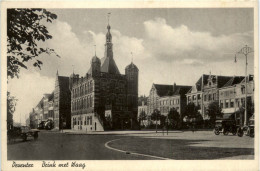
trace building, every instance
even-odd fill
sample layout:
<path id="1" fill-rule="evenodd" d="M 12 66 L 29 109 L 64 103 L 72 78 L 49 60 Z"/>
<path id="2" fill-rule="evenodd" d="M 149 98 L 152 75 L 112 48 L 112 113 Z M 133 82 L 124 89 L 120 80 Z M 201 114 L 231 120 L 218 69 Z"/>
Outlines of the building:
<path id="1" fill-rule="evenodd" d="M 57 70 L 55 85 L 54 94 L 54 108 L 53 106 L 54 112 L 54 128 L 57 129 L 70 129 L 71 127 L 71 93 L 69 87 L 69 77 L 61 76 L 60 77 Z"/>
<path id="2" fill-rule="evenodd" d="M 219 103 L 222 109 L 222 110 L 225 115 L 231 115 L 240 110 L 241 107 L 245 109 L 245 77 L 233 77 L 222 87 L 219 90 Z M 249 104 L 248 108 L 252 107 L 254 103 L 254 79 L 253 75 L 249 75 L 248 77 L 249 79 L 247 83 L 247 104 Z M 234 116 L 237 121 L 239 124 L 239 117 L 241 116 Z M 244 118 L 240 121 L 243 123 Z M 251 107 L 250 105 L 251 102 Z"/>
<path id="3" fill-rule="evenodd" d="M 108 23 L 106 37 L 104 58 L 100 60 L 96 55 L 90 60 L 91 66 L 90 68 L 84 77 L 79 77 L 79 75 L 73 73 L 70 77 L 69 82 L 71 93 L 71 112 L 72 116 L 71 121 L 72 129 L 88 131 L 101 131 L 109 129 L 125 129 L 133 128 L 137 123 L 137 113 L 138 109 L 137 105 L 138 99 L 138 76 L 139 70 L 133 62 L 126 67 L 124 75 L 120 73 L 114 59 L 113 52 L 112 36 L 110 32 L 111 27 Z"/>
<path id="4" fill-rule="evenodd" d="M 230 76 L 226 76 L 210 75 L 212 74 L 207 75 L 203 74 L 195 84 L 186 95 L 187 97 L 187 103 L 193 103 L 198 106 L 200 107 L 200 112 L 204 120 L 210 119 L 209 118 L 207 115 L 207 109 L 209 104 L 213 102 L 219 102 L 219 89 L 222 87 L 229 81 L 234 77 Z"/>
<path id="5" fill-rule="evenodd" d="M 49 97 L 48 100 L 48 114 L 47 119 L 55 120 L 54 119 L 54 92 L 52 92 Z"/>
<path id="6" fill-rule="evenodd" d="M 148 115 L 147 106 L 147 99 L 149 98 L 144 96 L 146 95 L 139 97 L 138 100 L 138 117 L 139 121 L 140 121 L 139 117 L 142 112 L 144 112 L 146 115 L 146 120 L 143 120 L 140 124 L 144 126 L 147 126 L 148 124 L 148 118 L 147 113 Z"/>
<path id="7" fill-rule="evenodd" d="M 186 104 L 186 98 L 185 94 L 191 89 L 191 86 L 176 85 L 175 83 L 172 85 L 167 85 L 153 84 L 148 98 L 148 114 L 151 115 L 155 109 L 156 109 L 160 110 L 161 114 L 166 115 L 167 115 L 171 107 L 172 108 L 173 107 L 177 109 L 180 113 L 180 114 L 183 113 L 183 109 L 185 108 Z"/>
<path id="8" fill-rule="evenodd" d="M 43 99 L 43 119 L 45 122 L 48 118 L 49 108 L 49 96 L 52 94 L 44 94 Z"/>
<path id="9" fill-rule="evenodd" d="M 149 94 L 148 101 L 148 107 L 147 112 L 148 110 L 148 115 L 151 115 L 155 109 L 159 109 L 159 98 L 165 96 L 167 96 L 172 90 L 173 86 L 171 85 L 167 85 L 153 84 Z"/>
<path id="10" fill-rule="evenodd" d="M 40 122 L 43 121 L 43 110 L 44 112 L 43 107 L 43 98 L 42 98 L 34 109 L 35 116 L 35 120 L 34 120 L 36 127 L 37 128 Z"/>
<path id="11" fill-rule="evenodd" d="M 174 84 L 168 93 L 163 96 L 162 95 L 159 99 L 159 111 L 160 111 L 162 115 L 167 116 L 171 108 L 175 108 L 179 113 L 181 117 L 184 114 L 186 105 L 187 103 L 186 97 L 186 93 L 191 89 L 191 86 L 176 85 L 175 82 Z"/>

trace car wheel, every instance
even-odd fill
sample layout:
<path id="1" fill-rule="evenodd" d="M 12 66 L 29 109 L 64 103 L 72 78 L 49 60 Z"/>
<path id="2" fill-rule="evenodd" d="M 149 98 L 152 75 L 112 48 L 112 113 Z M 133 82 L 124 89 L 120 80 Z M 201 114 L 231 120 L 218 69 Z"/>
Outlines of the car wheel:
<path id="1" fill-rule="evenodd" d="M 250 133 L 249 135 L 252 139 L 254 136 L 254 130 L 250 130 Z"/>
<path id="2" fill-rule="evenodd" d="M 237 134 L 239 137 L 242 137 L 244 132 L 243 131 L 242 129 L 238 129 Z"/>
<path id="3" fill-rule="evenodd" d="M 34 140 L 38 139 L 38 132 L 37 132 L 35 133 L 34 134 Z"/>
<path id="4" fill-rule="evenodd" d="M 23 141 L 26 141 L 27 140 L 27 136 L 28 135 L 24 134 L 22 136 Z"/>
<path id="5" fill-rule="evenodd" d="M 219 129 L 215 129 L 214 131 L 215 135 L 219 135 L 220 133 Z"/>
<path id="6" fill-rule="evenodd" d="M 226 130 L 224 130 L 223 133 L 224 135 L 228 135 L 229 132 Z"/>

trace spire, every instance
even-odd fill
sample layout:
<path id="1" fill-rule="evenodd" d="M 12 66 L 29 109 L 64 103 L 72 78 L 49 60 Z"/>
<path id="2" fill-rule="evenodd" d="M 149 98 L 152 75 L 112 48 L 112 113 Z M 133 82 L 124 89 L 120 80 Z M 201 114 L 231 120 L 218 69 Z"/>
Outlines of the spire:
<path id="1" fill-rule="evenodd" d="M 58 76 L 59 75 L 58 72 L 58 68 L 57 71 L 56 75 Z"/>
<path id="2" fill-rule="evenodd" d="M 112 41 L 112 36 L 110 32 L 111 26 L 110 28 L 109 22 L 109 18 L 111 13 L 108 13 L 108 17 L 107 15 L 108 19 L 108 23 L 107 28 L 108 30 L 106 36 L 106 41 L 107 43 L 111 43 Z"/>
<path id="3" fill-rule="evenodd" d="M 74 76 L 74 65 L 72 65 L 73 73 Z"/>
<path id="4" fill-rule="evenodd" d="M 94 45 L 95 49 L 95 57 L 96 55 L 96 45 Z"/>
<path id="5" fill-rule="evenodd" d="M 132 59 L 131 63 L 133 63 L 133 53 L 131 51 Z"/>

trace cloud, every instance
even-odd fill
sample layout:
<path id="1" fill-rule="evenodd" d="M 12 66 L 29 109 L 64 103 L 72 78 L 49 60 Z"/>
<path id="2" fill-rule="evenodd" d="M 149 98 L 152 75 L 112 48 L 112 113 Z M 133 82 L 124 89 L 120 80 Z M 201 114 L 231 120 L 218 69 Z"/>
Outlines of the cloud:
<path id="1" fill-rule="evenodd" d="M 15 96 L 16 99 L 18 99 L 16 107 L 16 110 L 14 114 L 14 119 L 16 122 L 20 122 L 20 113 L 21 115 L 21 119 L 22 123 L 25 123 L 25 116 L 29 117 L 29 112 L 36 106 L 41 99 L 45 93 L 50 93 L 54 90 L 55 80 L 54 78 L 50 78 L 45 76 L 43 76 L 38 72 L 30 72 L 27 70 L 22 69 L 20 78 L 18 80 L 17 78 L 9 80 L 8 87 L 8 91 L 10 91 L 12 96 Z"/>
<path id="2" fill-rule="evenodd" d="M 146 35 L 144 43 L 146 48 L 159 60 L 163 60 L 167 61 L 178 60 L 184 61 L 186 59 L 190 59 L 195 60 L 200 63 L 205 63 L 205 60 L 210 61 L 227 60 L 225 53 L 234 53 L 240 48 L 246 44 L 253 46 L 253 36 L 252 32 L 242 33 L 238 33 L 227 35 L 214 36 L 209 32 L 205 32 L 193 31 L 189 29 L 186 25 L 181 25 L 175 28 L 172 27 L 167 24 L 165 19 L 161 18 L 155 18 L 157 19 L 145 21 L 144 24 Z"/>
<path id="3" fill-rule="evenodd" d="M 133 52 L 133 59 L 139 70 L 139 94 L 148 94 L 153 83 L 164 84 L 178 84 L 193 85 L 202 74 L 212 72 L 212 74 L 243 75 L 244 71 L 244 64 L 241 57 L 238 61 L 236 69 L 233 62 L 233 53 L 238 50 L 246 44 L 253 46 L 253 32 L 237 33 L 229 35 L 224 35 L 214 36 L 209 32 L 204 32 L 194 31 L 184 25 L 173 27 L 167 24 L 166 20 L 162 18 L 154 19 L 143 22 L 144 29 L 145 33 L 142 38 L 128 36 L 123 34 L 118 30 L 111 28 L 114 54 L 114 58 L 121 74 L 125 73 L 124 69 L 132 60 L 131 52 Z M 84 76 L 90 67 L 90 62 L 95 53 L 94 46 L 96 44 L 96 53 L 99 58 L 104 57 L 106 28 L 104 28 L 104 32 L 98 32 L 87 28 L 80 33 L 75 33 L 73 29 L 67 22 L 57 20 L 47 27 L 53 39 L 46 41 L 43 45 L 54 49 L 62 58 L 46 55 L 39 57 L 43 62 L 42 71 L 31 66 L 28 71 L 22 71 L 20 79 L 11 80 L 8 87 L 12 94 L 19 99 L 16 116 L 19 112 L 28 114 L 31 110 L 37 104 L 44 93 L 50 93 L 54 88 L 56 70 L 59 69 L 59 75 L 68 76 L 72 73 L 72 65 L 74 65 L 74 72 Z M 249 64 L 248 69 L 253 71 L 253 58 L 249 58 Z"/>

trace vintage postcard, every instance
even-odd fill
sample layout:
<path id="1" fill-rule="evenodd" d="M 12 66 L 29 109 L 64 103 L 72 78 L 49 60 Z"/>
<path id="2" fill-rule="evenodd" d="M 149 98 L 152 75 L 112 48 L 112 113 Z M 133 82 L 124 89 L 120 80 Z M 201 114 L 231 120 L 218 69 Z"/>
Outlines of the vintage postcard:
<path id="1" fill-rule="evenodd" d="M 3 171 L 18 170 L 157 170 L 259 170 L 259 111 L 258 18 L 258 1 L 201 1 L 195 2 L 167 1 L 75 1 L 41 2 L 3 1 L 1 7 L 1 155 Z"/>

